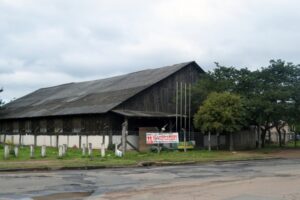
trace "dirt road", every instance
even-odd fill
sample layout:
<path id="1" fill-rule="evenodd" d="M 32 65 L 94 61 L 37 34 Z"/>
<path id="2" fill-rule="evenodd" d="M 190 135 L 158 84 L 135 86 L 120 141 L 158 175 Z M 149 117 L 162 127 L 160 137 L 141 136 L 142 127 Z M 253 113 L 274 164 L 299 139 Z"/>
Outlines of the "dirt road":
<path id="1" fill-rule="evenodd" d="M 291 158 L 255 161 L 223 162 L 208 164 L 177 166 L 161 167 L 114 169 L 91 170 L 87 171 L 82 170 L 64 171 L 36 172 L 0 173 L 0 200 L 24 199 L 28 200 L 32 199 L 41 200 L 78 199 L 101 200 L 141 200 L 145 199 L 162 200 L 168 199 L 176 200 L 188 199 L 214 200 L 300 200 L 300 159 L 295 156 Z"/>

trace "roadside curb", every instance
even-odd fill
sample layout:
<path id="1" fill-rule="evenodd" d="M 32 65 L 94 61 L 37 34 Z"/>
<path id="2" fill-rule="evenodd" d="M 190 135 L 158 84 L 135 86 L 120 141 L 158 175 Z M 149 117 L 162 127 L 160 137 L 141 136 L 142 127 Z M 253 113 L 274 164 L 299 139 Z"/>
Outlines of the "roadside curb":
<path id="1" fill-rule="evenodd" d="M 33 168 L 24 168 L 4 169 L 0 169 L 0 173 L 5 172 L 24 172 L 45 171 L 50 171 L 71 170 L 85 170 L 106 169 L 128 168 L 130 168 L 149 167 L 162 166 L 169 166 L 188 165 L 213 164 L 228 163 L 233 162 L 231 163 L 238 162 L 255 161 L 272 160 L 285 159 L 287 158 L 279 157 L 271 157 L 269 158 L 256 158 L 248 159 L 228 160 L 222 160 L 206 161 L 196 162 L 198 161 L 177 162 L 161 162 L 147 161 L 138 163 L 134 165 L 128 165 L 116 166 L 118 165 L 112 166 L 91 166 L 71 167 L 65 167 L 53 168 L 49 167 Z"/>

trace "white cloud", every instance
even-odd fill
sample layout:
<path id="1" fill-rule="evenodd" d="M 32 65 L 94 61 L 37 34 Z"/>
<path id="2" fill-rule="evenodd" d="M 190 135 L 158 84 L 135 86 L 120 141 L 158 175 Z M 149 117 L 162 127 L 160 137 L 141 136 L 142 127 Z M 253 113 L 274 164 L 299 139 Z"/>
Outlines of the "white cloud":
<path id="1" fill-rule="evenodd" d="M 21 96 L 38 88 L 67 82 L 94 79 L 116 74 L 124 73 L 151 67 L 157 67 L 184 61 L 195 60 L 206 70 L 211 69 L 215 60 L 225 65 L 246 66 L 254 69 L 268 64 L 269 59 L 279 58 L 299 64 L 299 52 L 298 48 L 300 41 L 298 34 L 300 30 L 298 24 L 300 17 L 298 10 L 300 3 L 295 0 L 254 0 L 250 1 L 238 0 L 157 0 L 152 1 L 134 0 L 123 1 L 117 0 L 104 1 L 94 0 L 81 1 L 77 0 L 0 0 L 0 84 L 6 90 L 0 95 L 7 100 Z"/>

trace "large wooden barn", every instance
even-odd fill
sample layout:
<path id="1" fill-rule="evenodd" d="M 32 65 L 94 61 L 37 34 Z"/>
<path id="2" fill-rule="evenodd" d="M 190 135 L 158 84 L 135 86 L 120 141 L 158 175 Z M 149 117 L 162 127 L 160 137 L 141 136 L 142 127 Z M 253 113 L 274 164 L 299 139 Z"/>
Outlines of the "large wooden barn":
<path id="1" fill-rule="evenodd" d="M 199 78 L 200 74 L 205 72 L 194 61 L 153 69 L 149 69 L 128 74 L 105 79 L 75 83 L 70 83 L 52 87 L 44 88 L 38 90 L 14 101 L 5 105 L 0 113 L 1 140 L 13 140 L 13 142 L 21 142 L 26 144 L 33 143 L 40 145 L 52 145 L 58 142 L 58 136 L 61 137 L 60 141 L 68 139 L 68 145 L 74 145 L 81 144 L 82 137 L 87 137 L 85 139 L 102 141 L 105 139 L 107 144 L 117 141 L 121 134 L 122 124 L 125 120 L 128 124 L 128 131 L 135 146 L 138 143 L 134 136 L 138 136 L 139 127 L 160 127 L 168 123 L 168 129 L 175 131 L 175 118 L 179 116 L 176 101 L 176 94 L 178 90 L 178 83 L 194 84 Z M 73 139 L 69 138 L 73 135 Z"/>

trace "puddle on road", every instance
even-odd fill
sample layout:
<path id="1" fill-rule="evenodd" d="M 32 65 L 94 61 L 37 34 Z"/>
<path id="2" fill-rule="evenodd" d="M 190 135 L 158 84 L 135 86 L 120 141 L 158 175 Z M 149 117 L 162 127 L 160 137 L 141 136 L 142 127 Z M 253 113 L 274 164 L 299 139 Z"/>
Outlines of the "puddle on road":
<path id="1" fill-rule="evenodd" d="M 40 196 L 32 197 L 33 200 L 61 200 L 65 199 L 80 200 L 85 198 L 83 197 L 87 197 L 89 196 L 94 192 L 69 192 L 65 193 L 58 193 L 46 195 Z"/>

